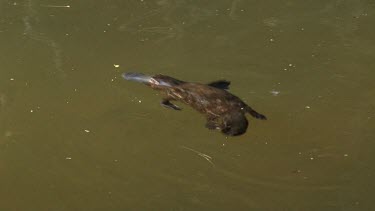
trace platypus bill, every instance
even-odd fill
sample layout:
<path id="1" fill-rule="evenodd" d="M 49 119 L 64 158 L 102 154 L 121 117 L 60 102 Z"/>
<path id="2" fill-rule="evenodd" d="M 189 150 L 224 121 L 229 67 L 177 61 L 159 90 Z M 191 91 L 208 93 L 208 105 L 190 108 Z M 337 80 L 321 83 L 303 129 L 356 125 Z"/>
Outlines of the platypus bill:
<path id="1" fill-rule="evenodd" d="M 207 120 L 206 127 L 209 129 L 217 129 L 226 135 L 235 136 L 243 134 L 246 132 L 248 125 L 248 121 L 245 114 L 248 113 L 255 118 L 265 120 L 265 116 L 259 113 L 254 110 L 240 99 L 227 91 L 231 82 L 224 80 L 215 81 L 207 84 L 194 83 L 182 81 L 171 77 L 159 74 L 154 76 L 149 76 L 139 73 L 125 73 L 121 76 L 127 80 L 129 80 L 143 83 L 166 94 L 160 103 L 165 107 L 177 110 L 182 110 L 177 106 L 170 102 L 173 101 L 179 101 L 188 105 L 206 116 Z"/>

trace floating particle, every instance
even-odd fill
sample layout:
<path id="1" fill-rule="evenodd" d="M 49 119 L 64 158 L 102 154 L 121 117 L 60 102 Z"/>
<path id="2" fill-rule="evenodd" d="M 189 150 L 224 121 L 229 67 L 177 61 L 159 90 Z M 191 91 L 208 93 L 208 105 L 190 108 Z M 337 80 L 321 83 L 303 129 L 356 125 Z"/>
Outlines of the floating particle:
<path id="1" fill-rule="evenodd" d="M 14 78 L 10 78 L 10 81 L 14 81 L 15 79 Z"/>
<path id="2" fill-rule="evenodd" d="M 276 96 L 280 94 L 280 91 L 272 90 L 269 92 L 274 96 Z"/>
<path id="3" fill-rule="evenodd" d="M 293 170 L 292 172 L 298 174 L 302 172 L 300 169 L 295 169 L 297 170 Z"/>
<path id="4" fill-rule="evenodd" d="M 349 155 L 348 154 L 344 154 L 344 157 L 348 157 Z"/>
<path id="5" fill-rule="evenodd" d="M 116 68 L 120 67 L 120 65 L 116 64 L 114 64 L 115 69 Z"/>
<path id="6" fill-rule="evenodd" d="M 67 160 L 71 160 L 73 158 L 69 157 L 64 158 Z"/>
<path id="7" fill-rule="evenodd" d="M 272 38 L 271 37 L 270 42 L 274 42 L 274 39 Z"/>
<path id="8" fill-rule="evenodd" d="M 89 133 L 91 131 L 87 129 L 83 130 L 87 133 Z"/>
<path id="9" fill-rule="evenodd" d="M 309 106 L 305 106 L 306 109 L 310 109 L 312 107 Z"/>

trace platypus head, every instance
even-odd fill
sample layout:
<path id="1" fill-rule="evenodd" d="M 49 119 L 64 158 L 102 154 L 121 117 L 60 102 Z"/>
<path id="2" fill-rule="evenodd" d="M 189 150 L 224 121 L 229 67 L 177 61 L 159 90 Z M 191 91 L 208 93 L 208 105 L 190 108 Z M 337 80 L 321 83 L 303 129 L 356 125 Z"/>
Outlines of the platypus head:
<path id="1" fill-rule="evenodd" d="M 143 83 L 149 86 L 154 89 L 161 89 L 170 88 L 181 84 L 184 83 L 184 82 L 174 78 L 167 76 L 159 74 L 154 76 L 150 76 L 139 73 L 123 73 L 122 76 L 124 79 Z"/>
<path id="2" fill-rule="evenodd" d="M 221 132 L 227 135 L 234 136 L 240 135 L 245 133 L 247 129 L 248 125 L 248 121 L 244 114 L 240 112 L 233 112 L 227 114 L 222 117 L 223 123 L 223 127 L 221 128 Z"/>

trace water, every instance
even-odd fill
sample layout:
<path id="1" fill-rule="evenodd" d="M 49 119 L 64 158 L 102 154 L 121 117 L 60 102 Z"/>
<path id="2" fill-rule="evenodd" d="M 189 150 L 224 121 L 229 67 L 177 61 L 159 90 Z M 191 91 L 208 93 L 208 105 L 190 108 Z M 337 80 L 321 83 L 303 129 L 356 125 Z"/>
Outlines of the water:
<path id="1" fill-rule="evenodd" d="M 375 62 L 373 58 L 375 54 L 375 4 L 371 1 L 352 0 L 304 1 L 265 1 L 226 0 L 211 2 L 205 1 L 161 0 L 91 2 L 93 1 L 0 1 L 0 130 L 1 210 L 372 210 L 375 185 L 373 181 L 374 146 L 375 90 L 373 85 Z M 189 81 L 208 82 L 219 79 L 231 80 L 231 91 L 267 117 L 267 121 L 250 120 L 250 128 L 245 135 L 230 139 L 215 131 L 206 130 L 203 116 L 183 105 L 180 113 L 159 106 L 160 96 L 145 86 L 123 80 L 120 73 L 133 71 L 152 74 L 161 73 Z"/>

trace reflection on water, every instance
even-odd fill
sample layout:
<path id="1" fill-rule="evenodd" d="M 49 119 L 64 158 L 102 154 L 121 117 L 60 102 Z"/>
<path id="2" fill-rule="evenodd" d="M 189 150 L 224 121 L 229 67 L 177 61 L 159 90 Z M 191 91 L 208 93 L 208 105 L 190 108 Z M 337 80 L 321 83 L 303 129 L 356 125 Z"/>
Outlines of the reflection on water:
<path id="1" fill-rule="evenodd" d="M 375 18 L 375 5 L 369 1 L 356 0 L 352 1 L 332 0 L 322 2 L 225 0 L 216 2 L 175 0 L 91 1 L 42 2 L 37 0 L 0 1 L 0 169 L 2 173 L 0 210 L 342 210 L 372 210 L 375 187 L 373 181 L 375 106 L 373 81 L 375 31 L 373 25 Z M 230 90 L 270 118 L 267 122 L 251 121 L 247 135 L 235 138 L 230 138 L 204 128 L 204 118 L 183 104 L 181 112 L 164 109 L 159 104 L 161 96 L 146 87 L 120 80 L 120 73 L 129 71 L 166 74 L 189 81 L 205 82 L 224 78 L 233 82 Z"/>
<path id="2" fill-rule="evenodd" d="M 37 7 L 40 9 L 42 5 L 35 4 L 39 1 L 33 0 L 26 0 L 25 5 L 21 5 L 25 8 L 25 15 L 22 19 L 24 24 L 24 35 L 33 40 L 37 41 L 50 47 L 51 51 L 51 60 L 53 61 L 56 70 L 52 72 L 57 74 L 61 77 L 66 77 L 63 69 L 62 58 L 62 51 L 60 45 L 54 40 L 49 37 L 43 32 L 38 30 L 34 25 L 40 24 L 40 21 L 38 15 Z M 17 7 L 17 4 L 13 5 Z"/>

